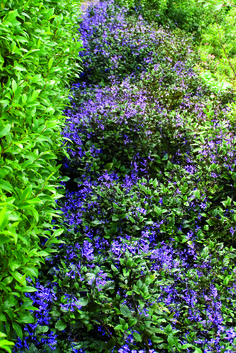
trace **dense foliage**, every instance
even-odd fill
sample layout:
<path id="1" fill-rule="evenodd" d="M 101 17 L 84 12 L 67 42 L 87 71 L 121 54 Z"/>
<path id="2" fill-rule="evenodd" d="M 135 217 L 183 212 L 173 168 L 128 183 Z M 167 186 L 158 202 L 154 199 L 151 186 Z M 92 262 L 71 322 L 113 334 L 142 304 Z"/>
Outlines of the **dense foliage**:
<path id="1" fill-rule="evenodd" d="M 177 27 L 193 34 L 196 40 L 200 39 L 202 31 L 208 28 L 209 24 L 214 23 L 214 16 L 212 16 L 212 12 L 216 4 L 218 5 L 218 0 L 205 1 L 205 0 L 130 0 L 117 0 L 118 3 L 127 7 L 130 13 L 136 12 L 142 15 L 149 23 L 154 22 L 166 27 L 167 26 L 173 29 L 173 28 Z M 224 15 L 227 10 L 224 6 L 219 16 L 219 19 L 224 18 Z M 221 2 L 225 3 L 226 1 Z"/>
<path id="2" fill-rule="evenodd" d="M 81 46 L 81 41 L 73 41 L 74 36 L 79 38 L 73 25 L 79 10 L 78 2 L 72 1 L 25 1 L 11 0 L 1 2 L 0 9 L 0 121 L 0 307 L 0 347 L 10 352 L 10 348 L 13 343 L 8 342 L 23 336 L 23 326 L 34 321 L 31 310 L 39 310 L 31 306 L 33 302 L 24 293 L 37 291 L 25 278 L 31 278 L 34 282 L 38 275 L 38 269 L 46 256 L 52 252 L 51 243 L 59 241 L 56 237 L 62 232 L 57 226 L 53 231 L 51 221 L 53 217 L 59 217 L 60 213 L 56 208 L 56 201 L 63 195 L 57 188 L 60 187 L 58 158 L 62 155 L 63 138 L 60 134 L 66 118 L 62 115 L 62 109 L 68 105 L 68 86 L 71 79 L 78 76 L 79 66 L 76 62 Z M 42 249 L 40 242 L 40 236 L 48 240 Z"/>
<path id="3" fill-rule="evenodd" d="M 14 352 L 85 352 L 151 353 L 184 352 L 205 353 L 212 352 L 231 353 L 236 350 L 235 311 L 236 293 L 235 242 L 236 226 L 235 196 L 236 170 L 234 95 L 231 89 L 217 90 L 217 85 L 206 85 L 194 68 L 199 59 L 190 37 L 179 29 L 174 31 L 146 22 L 137 8 L 133 15 L 125 8 L 120 8 L 111 0 L 89 9 L 86 15 L 78 23 L 85 50 L 79 54 L 84 66 L 83 76 L 71 86 L 71 105 L 64 110 L 67 122 L 62 134 L 67 140 L 68 157 L 63 158 L 61 172 L 71 180 L 61 183 L 66 189 L 64 197 L 57 201 L 64 218 L 52 221 L 63 229 L 63 244 L 54 245 L 54 251 L 42 267 L 35 285 L 37 292 L 26 294 L 38 310 L 34 315 L 36 321 L 25 326 L 24 337 L 17 341 Z"/>
<path id="4" fill-rule="evenodd" d="M 199 50 L 202 62 L 201 68 L 202 76 L 213 85 L 216 81 L 220 81 L 222 87 L 233 86 L 235 90 L 236 78 L 236 57 L 235 34 L 236 6 L 235 2 L 226 1 L 215 6 L 215 10 L 213 13 L 214 22 L 202 33 L 202 38 Z M 222 19 L 221 14 L 226 7 L 227 11 L 226 15 Z"/>
<path id="5" fill-rule="evenodd" d="M 129 9 L 128 14 L 142 15 L 149 23 L 155 23 L 172 29 L 179 28 L 191 34 L 195 44 L 199 45 L 198 49 L 201 57 L 201 63 L 197 66 L 203 79 L 212 87 L 218 90 L 231 86 L 235 87 L 236 74 L 235 37 L 235 18 L 236 4 L 235 0 L 213 0 L 209 1 L 201 0 L 174 0 L 116 0 L 120 5 L 124 5 Z"/>

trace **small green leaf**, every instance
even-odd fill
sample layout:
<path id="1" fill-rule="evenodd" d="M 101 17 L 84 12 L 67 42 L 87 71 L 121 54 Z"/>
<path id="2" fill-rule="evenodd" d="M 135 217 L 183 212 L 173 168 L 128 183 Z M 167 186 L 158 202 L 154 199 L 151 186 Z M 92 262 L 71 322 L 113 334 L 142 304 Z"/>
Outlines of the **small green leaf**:
<path id="1" fill-rule="evenodd" d="M 11 125 L 9 124 L 6 125 L 6 126 L 1 123 L 0 128 L 0 138 L 1 138 L 7 135 L 11 129 Z"/>
<path id="2" fill-rule="evenodd" d="M 4 339 L 2 340 L 0 340 L 0 349 L 4 349 L 5 350 L 9 353 L 13 352 L 12 351 L 11 348 L 8 348 L 12 346 L 12 349 L 15 344 L 14 343 Z"/>
<path id="3" fill-rule="evenodd" d="M 133 224 L 136 223 L 133 217 L 129 215 L 128 216 L 129 219 Z"/>
<path id="4" fill-rule="evenodd" d="M 168 159 L 168 154 L 164 154 L 166 155 L 162 158 L 163 161 L 164 159 L 164 161 Z"/>
<path id="5" fill-rule="evenodd" d="M 170 346 L 173 347 L 173 346 L 177 347 L 178 345 L 178 339 L 171 334 L 169 334 L 167 338 L 167 340 Z"/>
<path id="6" fill-rule="evenodd" d="M 59 331 L 63 331 L 66 327 L 67 325 L 64 321 L 61 320 L 57 321 L 57 322 L 55 326 L 55 328 L 59 330 Z"/>
<path id="7" fill-rule="evenodd" d="M 128 323 L 129 327 L 130 327 L 136 324 L 138 320 L 137 319 L 133 317 L 134 318 L 129 318 Z"/>
<path id="8" fill-rule="evenodd" d="M 170 334 L 172 332 L 172 328 L 170 324 L 169 325 L 165 327 L 164 331 L 166 334 Z"/>
<path id="9" fill-rule="evenodd" d="M 3 321 L 7 321 L 7 320 L 6 316 L 2 313 L 0 313 L 0 322 Z"/>
<path id="10" fill-rule="evenodd" d="M 140 334 L 136 332 L 133 332 L 133 335 L 136 341 L 141 342 L 142 340 L 142 338 Z"/>
<path id="11" fill-rule="evenodd" d="M 28 293 L 29 292 L 34 292 L 39 291 L 35 288 L 30 286 L 26 286 L 22 287 L 17 286 L 17 289 L 22 292 Z"/>
<path id="12" fill-rule="evenodd" d="M 42 91 L 40 89 L 38 90 L 33 91 L 33 93 L 31 97 L 30 98 L 30 102 L 32 102 L 38 98 L 36 97 L 38 97 L 40 92 Z"/>
<path id="13" fill-rule="evenodd" d="M 30 197 L 32 193 L 32 187 L 30 184 L 22 193 L 21 197 L 21 201 L 28 200 Z"/>
<path id="14" fill-rule="evenodd" d="M 37 326 L 36 331 L 38 333 L 44 333 L 48 332 L 49 328 L 48 326 Z"/>
<path id="15" fill-rule="evenodd" d="M 32 279 L 32 277 L 36 277 L 37 279 L 38 275 L 38 270 L 36 268 L 32 267 L 33 268 L 27 267 L 24 268 L 25 273 L 31 277 Z"/>
<path id="16" fill-rule="evenodd" d="M 48 256 L 50 254 L 46 251 L 40 251 L 36 253 L 39 254 L 37 255 L 44 257 Z"/>
<path id="17" fill-rule="evenodd" d="M 120 310 L 122 314 L 126 317 L 131 317 L 131 313 L 129 309 L 126 305 L 122 304 L 120 304 Z"/>
<path id="18" fill-rule="evenodd" d="M 14 94 L 17 88 L 17 84 L 15 80 L 13 78 L 12 83 L 12 90 Z"/>
<path id="19" fill-rule="evenodd" d="M 154 205 L 154 209 L 158 216 L 162 214 L 162 209 L 161 208 Z"/>
<path id="20" fill-rule="evenodd" d="M 16 65 L 15 67 L 14 65 L 14 69 L 20 71 L 27 71 L 25 67 L 18 65 Z"/>
<path id="21" fill-rule="evenodd" d="M 116 340 L 113 336 L 107 343 L 106 345 L 106 349 L 110 349 L 109 350 L 113 348 L 113 346 L 114 348 L 116 344 Z"/>
<path id="22" fill-rule="evenodd" d="M 21 327 L 18 323 L 14 322 L 13 321 L 12 325 L 17 335 L 20 339 L 23 339 L 23 332 Z"/>
<path id="23" fill-rule="evenodd" d="M 9 217 L 6 211 L 6 207 L 5 207 L 1 210 L 0 215 L 0 228 L 1 230 L 5 228 L 8 222 L 8 219 Z"/>
<path id="24" fill-rule="evenodd" d="M 1 180 L 0 183 L 0 189 L 2 189 L 9 192 L 13 192 L 13 189 L 11 184 L 6 180 Z"/>
<path id="25" fill-rule="evenodd" d="M 109 290 L 114 288 L 114 282 L 112 281 L 107 281 L 105 285 L 104 285 L 102 289 L 105 290 Z"/>
<path id="26" fill-rule="evenodd" d="M 17 271 L 10 271 L 10 274 L 21 284 L 23 284 L 25 281 L 25 274 L 24 276 Z"/>
<path id="27" fill-rule="evenodd" d="M 34 319 L 31 313 L 29 312 L 19 312 L 18 322 L 23 324 L 27 324 L 35 322 L 34 321 Z"/>
<path id="28" fill-rule="evenodd" d="M 191 348 L 194 346 L 191 344 L 185 344 L 180 347 L 183 349 Z"/>
<path id="29" fill-rule="evenodd" d="M 48 69 L 50 70 L 52 66 L 54 59 L 53 57 L 49 60 L 48 65 Z"/>
<path id="30" fill-rule="evenodd" d="M 195 349 L 194 353 L 202 353 L 202 350 L 199 348 L 195 348 Z"/>
<path id="31" fill-rule="evenodd" d="M 113 165 L 113 163 L 107 163 L 104 168 L 104 169 L 108 171 L 111 170 L 111 169 Z"/>

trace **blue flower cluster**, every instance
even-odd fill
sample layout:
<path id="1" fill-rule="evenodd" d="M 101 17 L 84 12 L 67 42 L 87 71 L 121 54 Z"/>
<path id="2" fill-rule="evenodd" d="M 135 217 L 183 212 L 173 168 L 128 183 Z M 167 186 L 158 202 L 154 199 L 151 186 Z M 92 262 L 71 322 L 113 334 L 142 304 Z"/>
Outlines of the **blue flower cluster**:
<path id="1" fill-rule="evenodd" d="M 115 5 L 111 0 L 89 8 L 79 28 L 84 44 L 84 75 L 71 88 L 71 106 L 64 111 L 69 121 L 63 133 L 67 140 L 66 148 L 70 157 L 63 160 L 62 171 L 70 177 L 70 181 L 63 184 L 66 189 L 63 200 L 57 202 L 63 213 L 61 224 L 64 243 L 54 247 L 56 251 L 47 261 L 36 284 L 37 292 L 28 294 L 39 310 L 35 313 L 35 324 L 26 325 L 24 341 L 19 339 L 14 352 L 27 352 L 32 348 L 36 352 L 115 352 L 121 353 L 142 352 L 236 352 L 235 309 L 236 294 L 235 241 L 236 217 L 234 195 L 236 172 L 235 128 L 232 120 L 230 107 L 232 92 L 220 93 L 217 98 L 201 81 L 193 69 L 195 54 L 188 39 L 179 32 L 173 33 L 145 24 L 141 18 L 129 18 L 126 10 Z"/>

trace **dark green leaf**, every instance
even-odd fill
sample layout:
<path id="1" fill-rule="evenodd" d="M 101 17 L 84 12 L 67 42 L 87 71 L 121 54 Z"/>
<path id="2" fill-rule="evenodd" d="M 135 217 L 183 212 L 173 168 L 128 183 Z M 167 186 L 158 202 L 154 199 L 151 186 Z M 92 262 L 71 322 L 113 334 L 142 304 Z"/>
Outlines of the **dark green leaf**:
<path id="1" fill-rule="evenodd" d="M 120 310 L 122 314 L 126 317 L 131 317 L 131 313 L 129 309 L 126 305 L 122 304 L 120 304 Z"/>
<path id="2" fill-rule="evenodd" d="M 62 320 L 60 320 L 56 322 L 55 328 L 59 330 L 60 331 L 62 331 L 66 328 L 67 324 Z"/>

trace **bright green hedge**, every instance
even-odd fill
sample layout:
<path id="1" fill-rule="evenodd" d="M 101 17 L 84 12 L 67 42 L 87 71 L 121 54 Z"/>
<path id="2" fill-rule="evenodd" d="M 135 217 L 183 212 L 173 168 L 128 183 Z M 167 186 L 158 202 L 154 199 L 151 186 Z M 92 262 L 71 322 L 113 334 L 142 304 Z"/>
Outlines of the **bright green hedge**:
<path id="1" fill-rule="evenodd" d="M 35 290 L 25 279 L 30 277 L 34 283 L 38 275 L 38 270 L 45 257 L 52 251 L 51 244 L 60 241 L 55 238 L 63 231 L 53 228 L 51 222 L 53 217 L 60 217 L 60 211 L 56 210 L 56 200 L 61 197 L 59 166 L 57 164 L 58 157 L 64 153 L 62 137 L 60 133 L 65 121 L 62 110 L 69 104 L 69 83 L 79 74 L 78 54 L 82 49 L 82 43 L 77 34 L 76 20 L 80 11 L 80 2 L 76 0 L 7 0 L 0 0 L 0 348 L 10 351 L 9 339 L 14 341 L 17 336 L 21 337 L 23 324 L 34 322 L 31 315 L 32 303 L 24 294 L 30 292 Z M 40 247 L 40 237 L 45 237 L 46 244 Z"/>

